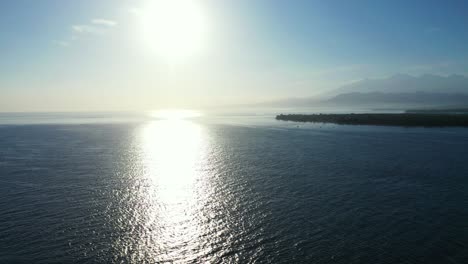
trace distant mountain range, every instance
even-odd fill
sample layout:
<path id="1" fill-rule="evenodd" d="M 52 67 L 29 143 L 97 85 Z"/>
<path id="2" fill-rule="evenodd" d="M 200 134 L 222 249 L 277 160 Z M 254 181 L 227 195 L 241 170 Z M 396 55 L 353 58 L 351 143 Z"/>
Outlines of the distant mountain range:
<path id="1" fill-rule="evenodd" d="M 397 107 L 398 106 L 451 106 L 451 105 L 455 106 L 468 105 L 468 94 L 458 93 L 440 93 L 432 92 L 390 93 L 377 92 L 361 93 L 348 93 L 340 94 L 328 100 L 321 102 L 323 103 L 347 106 L 345 105 L 358 105 L 363 106 L 367 105 L 374 106 L 384 106 L 389 107 L 393 105 Z"/>
<path id="2" fill-rule="evenodd" d="M 388 78 L 378 79 L 365 79 L 341 87 L 328 94 L 327 98 L 294 98 L 268 103 L 268 105 L 283 106 L 296 106 L 300 107 L 311 106 L 356 106 L 379 107 L 394 107 L 401 108 L 425 106 L 425 107 L 464 106 L 468 106 L 468 78 L 462 75 L 439 76 L 427 74 L 417 77 L 404 74 L 398 74 Z"/>
<path id="3" fill-rule="evenodd" d="M 417 77 L 405 74 L 398 74 L 388 78 L 378 79 L 366 79 L 346 85 L 336 90 L 335 93 L 358 92 L 364 93 L 371 92 L 396 93 L 411 93 L 415 92 L 436 93 L 468 93 L 468 78 L 462 75 L 458 75 L 442 76 L 427 74 Z"/>

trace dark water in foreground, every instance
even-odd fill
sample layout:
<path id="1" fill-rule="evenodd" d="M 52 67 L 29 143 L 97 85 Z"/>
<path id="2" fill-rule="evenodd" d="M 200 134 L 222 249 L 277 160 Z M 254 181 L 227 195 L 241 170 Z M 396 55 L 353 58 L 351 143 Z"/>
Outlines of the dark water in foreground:
<path id="1" fill-rule="evenodd" d="M 0 126 L 0 263 L 143 263 L 166 262 L 197 263 L 211 262 L 254 263 L 468 263 L 468 129 L 324 126 L 260 121 L 254 120 L 223 122 L 153 120 L 134 122 L 74 124 L 12 125 Z"/>

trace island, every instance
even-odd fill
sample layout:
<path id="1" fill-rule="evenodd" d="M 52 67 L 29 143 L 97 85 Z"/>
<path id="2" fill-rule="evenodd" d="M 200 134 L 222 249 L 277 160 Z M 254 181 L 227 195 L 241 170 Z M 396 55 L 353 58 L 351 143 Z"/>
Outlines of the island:
<path id="1" fill-rule="evenodd" d="M 398 126 L 413 127 L 417 126 L 424 127 L 468 127 L 468 115 L 462 114 L 436 114 L 402 113 L 395 114 L 393 113 L 371 113 L 355 114 L 350 114 L 281 114 L 276 116 L 277 120 L 285 121 L 304 122 L 326 123 L 330 123 L 346 125 L 371 125 L 394 126 Z"/>

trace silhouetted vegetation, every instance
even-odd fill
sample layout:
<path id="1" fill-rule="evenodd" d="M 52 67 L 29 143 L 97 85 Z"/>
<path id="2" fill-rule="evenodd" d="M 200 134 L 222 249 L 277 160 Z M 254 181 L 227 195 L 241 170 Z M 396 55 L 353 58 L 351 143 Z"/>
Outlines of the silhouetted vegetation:
<path id="1" fill-rule="evenodd" d="M 276 116 L 277 121 L 278 120 L 300 122 L 306 122 L 329 123 L 353 125 L 375 125 L 398 126 L 415 126 L 432 127 L 455 126 L 468 127 L 468 115 L 436 114 L 423 114 L 403 113 L 401 114 L 291 114 L 285 115 L 281 114 Z"/>

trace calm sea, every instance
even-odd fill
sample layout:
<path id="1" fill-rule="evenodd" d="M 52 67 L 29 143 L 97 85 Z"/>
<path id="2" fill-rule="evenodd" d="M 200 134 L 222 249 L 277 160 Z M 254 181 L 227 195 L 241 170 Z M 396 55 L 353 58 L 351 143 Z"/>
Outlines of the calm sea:
<path id="1" fill-rule="evenodd" d="M 347 126 L 295 123 L 276 121 L 272 115 L 255 115 L 202 117 L 190 120 L 158 119 L 128 115 L 116 117 L 110 114 L 1 114 L 0 119 L 0 251 L 0 263 L 344 263 L 468 263 L 468 128 L 422 128 Z"/>

